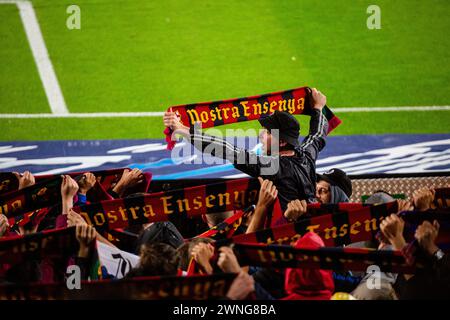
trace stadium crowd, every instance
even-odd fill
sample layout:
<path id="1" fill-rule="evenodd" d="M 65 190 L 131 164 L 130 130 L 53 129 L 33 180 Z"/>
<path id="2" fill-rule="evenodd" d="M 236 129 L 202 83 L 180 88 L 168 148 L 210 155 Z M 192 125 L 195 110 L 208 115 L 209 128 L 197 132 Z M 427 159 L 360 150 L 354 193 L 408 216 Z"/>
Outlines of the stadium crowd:
<path id="1" fill-rule="evenodd" d="M 396 210 L 380 221 L 375 238 L 341 245 L 350 248 L 368 248 L 374 251 L 399 251 L 408 265 L 415 265 L 420 259 L 422 267 L 410 273 L 377 272 L 378 285 L 373 286 L 374 274 L 369 271 L 335 270 L 327 268 L 293 266 L 285 268 L 244 264 L 234 251 L 233 244 L 224 242 L 230 235 L 225 233 L 202 236 L 233 218 L 238 211 L 208 212 L 195 219 L 188 218 L 168 221 L 144 222 L 127 227 L 120 231 L 129 241 L 114 241 L 114 233 L 108 234 L 97 228 L 77 212 L 77 208 L 93 202 L 86 197 L 100 181 L 93 172 L 85 172 L 78 179 L 67 175 L 61 176 L 60 197 L 55 198 L 56 209 L 41 218 L 19 221 L 4 211 L 0 216 L 0 251 L 9 240 L 27 236 L 46 230 L 74 227 L 78 245 L 76 253 L 64 260 L 53 261 L 51 257 L 33 256 L 18 263 L 7 262 L 0 265 L 0 283 L 2 287 L 67 281 L 67 265 L 76 265 L 80 267 L 82 280 L 93 282 L 99 280 L 90 273 L 98 261 L 97 242 L 138 256 L 138 263 L 124 274 L 122 281 L 144 277 L 163 276 L 189 277 L 196 274 L 209 275 L 224 273 L 237 274 L 222 299 L 241 300 L 247 299 L 268 300 L 276 299 L 289 300 L 325 300 L 342 298 L 364 300 L 389 299 L 441 299 L 450 297 L 450 268 L 449 255 L 439 248 L 438 237 L 450 231 L 441 227 L 433 212 L 438 208 L 434 188 L 420 188 L 406 199 L 396 199 L 387 192 L 376 190 L 363 203 L 368 207 L 396 203 Z M 178 131 L 205 152 L 209 143 L 218 144 L 223 151 L 222 157 L 234 162 L 242 156 L 246 161 L 235 166 L 259 180 L 259 191 L 255 204 L 243 209 L 244 213 L 238 223 L 233 225 L 231 238 L 314 218 L 316 213 L 311 204 L 328 205 L 348 203 L 352 193 L 352 182 L 345 172 L 337 168 L 320 175 L 315 172 L 315 162 L 319 152 L 325 146 L 326 124 L 320 109 L 326 104 L 325 96 L 315 89 L 315 113 L 311 117 L 310 133 L 301 145 L 298 141 L 299 126 L 295 119 L 286 112 L 278 112 L 260 123 L 266 131 L 262 136 L 265 152 L 269 162 L 276 158 L 280 161 L 280 169 L 275 178 L 261 175 L 259 170 L 264 162 L 259 157 L 251 164 L 253 155 L 247 151 L 230 146 L 199 132 L 181 126 L 173 113 L 166 113 L 164 120 L 166 126 Z M 128 199 L 145 196 L 147 191 L 134 192 L 136 186 L 144 184 L 144 173 L 137 169 L 125 169 L 106 191 L 111 199 Z M 309 231 L 291 243 L 292 247 L 302 249 L 318 249 L 326 246 L 324 240 L 318 233 Z M 411 239 L 407 239 L 402 212 L 427 213 L 433 218 L 418 221 Z M 19 192 L 35 185 L 35 177 L 28 170 L 21 174 L 13 173 L 18 182 L 16 189 L 8 192 Z M 270 153 L 272 129 L 280 129 L 279 154 Z M 277 201 L 282 214 L 272 221 Z M 103 270 L 102 279 L 120 278 Z"/>

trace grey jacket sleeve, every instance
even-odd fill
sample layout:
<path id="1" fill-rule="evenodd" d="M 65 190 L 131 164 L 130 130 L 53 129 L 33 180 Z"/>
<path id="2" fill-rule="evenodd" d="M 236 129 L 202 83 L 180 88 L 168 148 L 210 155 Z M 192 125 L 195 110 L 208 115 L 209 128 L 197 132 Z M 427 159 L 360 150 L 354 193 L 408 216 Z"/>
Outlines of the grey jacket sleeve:
<path id="1" fill-rule="evenodd" d="M 249 151 L 245 149 L 236 147 L 225 140 L 218 137 L 205 134 L 200 130 L 196 130 L 195 126 L 190 128 L 190 143 L 201 152 L 230 161 L 235 167 L 237 169 L 251 176 L 256 177 L 262 175 L 273 175 L 278 171 L 279 161 L 278 157 L 258 155 L 254 152 Z"/>
<path id="2" fill-rule="evenodd" d="M 328 121 L 321 111 L 314 108 L 311 115 L 310 124 L 310 129 L 309 134 L 303 141 L 300 147 L 301 151 L 308 153 L 314 161 L 317 159 L 319 153 L 324 147 L 326 143 L 325 138 L 327 134 L 328 128 Z"/>

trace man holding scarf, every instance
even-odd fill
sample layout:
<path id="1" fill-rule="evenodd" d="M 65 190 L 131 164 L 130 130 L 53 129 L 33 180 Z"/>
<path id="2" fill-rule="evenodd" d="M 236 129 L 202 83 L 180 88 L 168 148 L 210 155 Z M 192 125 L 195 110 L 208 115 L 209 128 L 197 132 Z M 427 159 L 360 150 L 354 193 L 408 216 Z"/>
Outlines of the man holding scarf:
<path id="1" fill-rule="evenodd" d="M 286 210 L 288 202 L 297 199 L 314 202 L 316 189 L 316 158 L 325 145 L 325 139 L 328 128 L 328 121 L 321 111 L 326 103 L 326 96 L 313 87 L 312 91 L 313 107 L 311 111 L 310 128 L 309 134 L 300 145 L 298 140 L 299 136 L 300 126 L 294 116 L 287 112 L 276 111 L 268 117 L 258 119 L 264 129 L 260 137 L 265 155 L 258 155 L 254 152 L 239 148 L 220 138 L 207 135 L 194 126 L 190 128 L 182 124 L 174 112 L 166 112 L 163 117 L 164 125 L 176 133 L 180 134 L 186 138 L 199 150 L 230 161 L 239 170 L 253 177 L 260 176 L 273 182 L 279 191 L 279 197 L 282 210 Z"/>

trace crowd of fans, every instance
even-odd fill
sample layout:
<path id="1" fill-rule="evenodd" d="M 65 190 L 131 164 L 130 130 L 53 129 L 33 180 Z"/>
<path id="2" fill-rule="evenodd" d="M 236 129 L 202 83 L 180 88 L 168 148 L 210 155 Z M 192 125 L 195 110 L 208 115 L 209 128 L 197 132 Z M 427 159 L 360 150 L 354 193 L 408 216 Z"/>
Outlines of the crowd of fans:
<path id="1" fill-rule="evenodd" d="M 315 268 L 279 268 L 243 265 L 231 246 L 218 245 L 214 237 L 197 237 L 237 214 L 231 211 L 204 214 L 201 219 L 176 219 L 133 226 L 121 231 L 130 241 L 113 243 L 109 236 L 88 223 L 74 208 L 87 203 L 87 193 L 99 182 L 93 173 L 86 171 L 79 180 L 64 174 L 61 184 L 61 206 L 56 215 L 45 216 L 40 223 L 20 225 L 16 228 L 9 226 L 7 216 L 0 215 L 0 241 L 17 234 L 24 235 L 54 228 L 75 227 L 79 253 L 68 261 L 53 262 L 45 257 L 31 259 L 19 264 L 0 267 L 0 283 L 15 284 L 58 281 L 63 282 L 67 276 L 65 272 L 68 263 L 79 265 L 84 280 L 95 281 L 90 272 L 95 262 L 97 242 L 113 247 L 118 246 L 120 250 L 139 255 L 139 262 L 125 275 L 125 279 L 154 276 L 171 276 L 188 277 L 197 273 L 209 275 L 224 273 L 238 274 L 223 298 L 235 300 L 246 299 L 288 299 L 331 299 L 344 296 L 350 299 L 441 299 L 450 297 L 450 270 L 449 255 L 438 247 L 437 236 L 448 231 L 442 229 L 436 219 L 422 219 L 416 227 L 413 240 L 408 243 L 405 237 L 405 223 L 399 213 L 406 211 L 429 213 L 436 209 L 434 188 L 419 188 L 407 199 L 397 200 L 387 192 L 375 191 L 365 202 L 368 206 L 397 202 L 398 212 L 385 217 L 379 224 L 379 233 L 369 241 L 345 244 L 350 247 L 400 252 L 411 267 L 419 256 L 424 268 L 416 268 L 414 274 L 399 274 L 380 272 L 377 286 L 370 286 L 373 273 L 348 270 L 323 270 Z M 259 120 L 263 129 L 260 137 L 263 148 L 263 155 L 233 146 L 226 141 L 203 133 L 196 128 L 184 126 L 178 115 L 170 110 L 165 113 L 163 120 L 167 130 L 183 136 L 201 151 L 230 161 L 238 169 L 259 180 L 260 188 L 256 205 L 244 209 L 245 213 L 233 235 L 257 232 L 270 226 L 275 227 L 312 218 L 316 215 L 309 204 L 340 204 L 348 202 L 352 195 L 352 182 L 343 170 L 336 168 L 322 174 L 316 174 L 316 161 L 319 153 L 325 146 L 325 139 L 328 132 L 328 122 L 323 113 L 327 98 L 315 88 L 311 88 L 310 133 L 299 143 L 300 124 L 290 113 L 278 111 Z M 118 180 L 106 191 L 115 199 L 143 196 L 131 190 L 145 181 L 145 175 L 138 169 L 125 169 Z M 290 245 L 296 248 L 324 248 L 324 241 L 318 233 L 306 232 Z M 29 171 L 16 175 L 19 189 L 34 185 L 35 179 Z M 276 204 L 282 213 L 273 221 Z M 190 270 L 194 264 L 195 271 Z M 115 277 L 109 274 L 104 277 Z"/>
<path id="2" fill-rule="evenodd" d="M 438 221 L 425 221 L 416 228 L 414 237 L 421 255 L 429 262 L 426 267 L 413 274 L 396 274 L 382 272 L 380 276 L 381 285 L 377 288 L 370 288 L 366 285 L 370 275 L 360 272 L 294 268 L 278 269 L 241 265 L 230 245 L 215 249 L 214 239 L 193 237 L 194 232 L 201 233 L 217 225 L 233 215 L 232 211 L 209 214 L 190 222 L 196 225 L 186 234 L 187 227 L 166 221 L 144 224 L 123 231 L 133 236 L 135 241 L 119 248 L 140 256 L 139 264 L 126 274 L 125 279 L 146 276 L 186 276 L 191 261 L 195 261 L 201 273 L 210 274 L 225 272 L 238 274 L 228 291 L 224 299 L 281 299 L 285 300 L 308 299 L 329 299 L 343 293 L 350 299 L 411 299 L 450 298 L 450 266 L 448 253 L 443 253 L 435 242 L 441 230 Z M 86 194 L 98 181 L 93 173 L 87 172 L 77 182 L 67 174 L 63 176 L 61 186 L 61 213 L 50 223 L 44 219 L 39 225 L 11 228 L 5 215 L 0 215 L 0 239 L 4 240 L 17 235 L 24 235 L 51 228 L 75 226 L 79 250 L 69 263 L 80 265 L 84 280 L 90 280 L 89 272 L 95 255 L 95 240 L 111 246 L 116 246 L 81 217 L 73 208 L 86 203 Z M 67 263 L 60 265 L 51 264 L 45 259 L 32 259 L 19 264 L 0 267 L 0 284 L 26 284 L 47 281 L 49 264 L 53 269 L 53 279 L 64 281 Z M 350 244 L 349 246 L 382 250 L 397 250 L 403 253 L 408 261 L 408 244 L 403 236 L 405 221 L 397 214 L 392 214 L 380 222 L 380 234 L 377 242 L 369 241 Z M 246 214 L 235 235 L 264 229 L 267 217 L 280 192 L 272 181 L 259 178 L 260 184 L 259 196 L 256 205 Z M 317 175 L 316 201 L 324 204 L 348 202 L 352 192 L 352 183 L 343 170 L 334 169 L 324 175 Z M 386 192 L 377 191 L 366 200 L 366 204 L 377 204 L 398 201 L 399 212 L 434 210 L 434 189 L 422 188 L 415 191 L 409 199 L 397 200 Z M 121 198 L 125 191 L 143 182 L 142 172 L 137 169 L 125 169 L 119 181 L 107 192 L 115 198 Z M 279 224 L 297 221 L 310 216 L 306 200 L 297 199 L 289 202 Z M 292 245 L 297 248 L 322 247 L 324 243 L 318 234 L 308 232 Z M 33 185 L 36 178 L 27 171 L 22 174 L 16 173 L 20 189 Z"/>

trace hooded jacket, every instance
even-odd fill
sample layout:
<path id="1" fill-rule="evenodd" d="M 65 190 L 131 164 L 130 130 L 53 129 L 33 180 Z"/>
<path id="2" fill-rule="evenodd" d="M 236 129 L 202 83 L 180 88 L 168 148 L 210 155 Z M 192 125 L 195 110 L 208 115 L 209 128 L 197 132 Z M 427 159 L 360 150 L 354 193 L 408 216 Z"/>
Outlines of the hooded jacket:
<path id="1" fill-rule="evenodd" d="M 285 290 L 288 295 L 281 300 L 330 300 L 334 290 L 334 283 L 332 273 L 332 271 L 316 269 L 287 268 L 285 278 Z M 322 240 L 316 233 L 308 232 L 296 242 L 295 247 L 298 248 L 310 248 L 314 249 L 325 246 Z"/>

